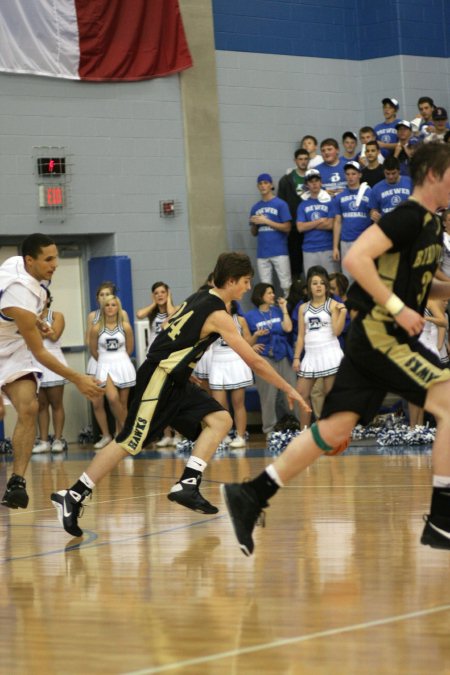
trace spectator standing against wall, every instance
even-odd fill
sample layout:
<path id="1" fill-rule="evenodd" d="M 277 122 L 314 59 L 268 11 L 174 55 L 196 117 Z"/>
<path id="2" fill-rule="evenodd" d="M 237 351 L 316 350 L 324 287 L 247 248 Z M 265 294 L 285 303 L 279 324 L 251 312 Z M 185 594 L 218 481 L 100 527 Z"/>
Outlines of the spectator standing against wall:
<path id="1" fill-rule="evenodd" d="M 318 153 L 318 141 L 316 137 L 312 135 L 308 134 L 301 139 L 300 144 L 300 148 L 308 150 L 309 156 L 308 169 L 315 168 L 319 164 L 323 163 L 323 159 L 320 153 Z"/>
<path id="2" fill-rule="evenodd" d="M 423 141 L 427 143 L 436 141 L 443 142 L 448 129 L 448 115 L 446 110 L 441 107 L 436 107 L 432 113 L 433 126 L 427 127 L 428 132 L 423 135 Z"/>
<path id="3" fill-rule="evenodd" d="M 358 138 L 356 134 L 351 131 L 345 131 L 342 136 L 342 145 L 344 149 L 342 154 L 342 158 L 346 161 L 356 160 L 358 154 L 356 148 L 357 148 Z"/>
<path id="4" fill-rule="evenodd" d="M 382 153 L 386 158 L 391 151 L 395 149 L 398 138 L 396 126 L 400 119 L 398 119 L 397 115 L 399 107 L 399 103 L 397 99 L 390 97 L 382 98 L 382 106 L 384 121 L 374 126 L 374 130 Z"/>
<path id="5" fill-rule="evenodd" d="M 327 191 L 329 195 L 333 197 L 345 188 L 346 182 L 345 178 L 344 167 L 346 160 L 339 157 L 339 143 L 333 138 L 327 138 L 322 141 L 320 148 L 323 160 L 324 161 L 315 168 L 320 172 L 322 183 L 322 187 Z"/>
<path id="6" fill-rule="evenodd" d="M 398 136 L 398 141 L 394 149 L 391 153 L 391 155 L 397 158 L 400 164 L 400 174 L 409 176 L 409 163 L 414 151 L 412 146 L 409 144 L 412 137 L 412 124 L 407 120 L 402 120 L 396 125 Z"/>
<path id="7" fill-rule="evenodd" d="M 373 187 L 372 190 L 369 203 L 371 211 L 371 217 L 374 222 L 378 223 L 382 215 L 387 214 L 408 198 L 412 190 L 412 185 L 410 177 L 400 175 L 400 165 L 397 158 L 390 156 L 384 162 L 384 169 L 385 179 Z"/>
<path id="8" fill-rule="evenodd" d="M 383 167 L 384 157 L 381 156 L 382 163 L 380 160 L 379 146 L 377 140 L 371 140 L 367 142 L 365 149 L 365 164 L 363 165 L 359 162 L 363 168 L 361 180 L 369 185 L 369 187 L 373 187 L 377 183 L 384 179 L 384 171 Z"/>
<path id="9" fill-rule="evenodd" d="M 257 267 L 260 280 L 269 284 L 273 284 L 273 270 L 275 270 L 282 289 L 285 296 L 287 296 L 291 283 L 291 274 L 288 250 L 288 237 L 291 227 L 291 215 L 287 202 L 273 195 L 273 181 L 270 174 L 262 173 L 257 177 L 257 185 L 261 198 L 257 203 L 252 206 L 249 219 L 252 234 L 258 238 L 257 247 Z"/>
<path id="10" fill-rule="evenodd" d="M 303 255 L 304 271 L 307 276 L 309 268 L 315 265 L 322 265 L 329 273 L 338 271 L 339 267 L 338 263 L 333 260 L 333 221 L 335 214 L 335 208 L 329 195 L 325 192 L 326 201 L 322 201 L 323 197 L 319 197 L 322 189 L 320 172 L 316 169 L 309 169 L 305 176 L 305 184 L 309 192 L 298 207 L 297 216 L 297 228 L 303 235 Z"/>
<path id="11" fill-rule="evenodd" d="M 345 166 L 345 171 L 347 182 L 346 189 L 334 198 L 334 204 L 336 213 L 333 226 L 333 259 L 337 262 L 343 260 L 347 252 L 358 237 L 371 223 L 369 200 L 372 189 L 365 183 L 361 184 L 361 177 L 362 169 L 357 161 L 349 161 Z M 350 275 L 346 272 L 350 282 L 352 281 Z"/>
<path id="12" fill-rule="evenodd" d="M 308 166 L 309 158 L 309 154 L 307 150 L 300 148 L 294 154 L 295 168 L 280 179 L 278 186 L 278 197 L 287 203 L 292 217 L 291 222 L 291 227 L 288 237 L 288 250 L 292 277 L 298 277 L 302 272 L 303 267 L 302 256 L 302 244 L 303 236 L 297 231 L 295 218 L 300 201 L 305 179 L 305 174 Z"/>

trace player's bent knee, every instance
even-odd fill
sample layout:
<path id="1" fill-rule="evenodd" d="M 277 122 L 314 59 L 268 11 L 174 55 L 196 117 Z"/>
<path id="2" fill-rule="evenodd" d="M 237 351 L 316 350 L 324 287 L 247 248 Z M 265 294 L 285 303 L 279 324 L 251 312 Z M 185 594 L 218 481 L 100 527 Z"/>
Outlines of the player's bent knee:
<path id="1" fill-rule="evenodd" d="M 232 418 L 229 412 L 225 410 L 221 411 L 218 411 L 210 414 L 205 417 L 204 421 L 206 425 L 213 429 L 218 429 L 222 432 L 223 430 L 226 434 L 232 428 L 233 422 Z"/>
<path id="2" fill-rule="evenodd" d="M 311 431 L 314 442 L 325 455 L 336 455 L 345 451 L 350 442 L 350 433 L 347 428 L 344 427 L 333 429 L 333 437 L 332 441 L 325 440 L 325 439 L 317 423 L 313 423 L 311 427 Z"/>

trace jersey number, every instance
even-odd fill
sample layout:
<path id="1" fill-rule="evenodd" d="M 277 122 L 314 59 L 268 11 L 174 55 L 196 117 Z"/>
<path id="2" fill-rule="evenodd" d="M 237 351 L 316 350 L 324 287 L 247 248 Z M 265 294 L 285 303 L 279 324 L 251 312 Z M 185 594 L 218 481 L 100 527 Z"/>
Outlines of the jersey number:
<path id="1" fill-rule="evenodd" d="M 173 316 L 169 322 L 170 328 L 167 333 L 171 340 L 175 340 L 180 333 L 181 330 L 184 325 L 190 318 L 194 312 L 192 310 L 183 315 L 179 316 L 185 308 L 186 303 L 182 303 L 179 309 Z"/>
<path id="2" fill-rule="evenodd" d="M 418 306 L 420 307 L 425 296 L 427 292 L 429 286 L 433 278 L 433 274 L 429 271 L 425 271 L 423 275 L 421 281 L 422 285 L 422 289 L 421 293 L 418 294 L 417 298 Z"/>

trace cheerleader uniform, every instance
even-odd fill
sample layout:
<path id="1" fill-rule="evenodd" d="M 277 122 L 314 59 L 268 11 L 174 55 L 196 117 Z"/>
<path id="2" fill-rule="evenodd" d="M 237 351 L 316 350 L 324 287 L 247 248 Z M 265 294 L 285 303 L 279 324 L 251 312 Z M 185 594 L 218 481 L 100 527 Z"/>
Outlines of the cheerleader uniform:
<path id="1" fill-rule="evenodd" d="M 193 373 L 198 379 L 205 380 L 209 380 L 212 360 L 213 356 L 213 346 L 211 345 L 205 352 L 197 363 Z"/>
<path id="2" fill-rule="evenodd" d="M 304 343 L 305 353 L 297 373 L 298 377 L 311 378 L 317 378 L 330 376 L 337 373 L 343 354 L 338 338 L 333 333 L 331 318 L 331 300 L 329 297 L 322 306 L 314 307 L 309 301 L 304 313 L 305 334 Z"/>
<path id="3" fill-rule="evenodd" d="M 36 362 L 42 371 L 42 376 L 40 382 L 40 387 L 45 388 L 67 385 L 69 381 L 56 373 L 52 372 L 42 364 Z M 68 365 L 61 348 L 61 340 L 53 341 L 44 338 L 43 343 L 44 347 L 60 362 L 66 366 Z M 52 327 L 54 320 L 53 311 L 49 308 L 45 321 Z"/>
<path id="4" fill-rule="evenodd" d="M 419 337 L 419 341 L 430 351 L 441 360 L 441 356 L 438 347 L 438 326 L 432 322 L 426 321 L 423 329 Z M 424 318 L 433 316 L 429 309 L 425 307 Z"/>
<path id="5" fill-rule="evenodd" d="M 88 375 L 95 376 L 97 371 L 97 362 L 95 358 L 91 355 L 88 362 L 86 371 Z M 96 325 L 99 321 L 101 316 L 101 310 L 97 309 L 95 313 L 94 317 L 92 321 L 92 326 Z"/>
<path id="6" fill-rule="evenodd" d="M 148 347 L 149 348 L 155 339 L 162 329 L 162 325 L 168 317 L 168 312 L 158 312 L 154 318 L 150 323 L 150 331 Z"/>
<path id="7" fill-rule="evenodd" d="M 134 386 L 136 382 L 136 372 L 131 360 L 126 351 L 126 338 L 122 327 L 118 325 L 112 330 L 105 328 L 99 333 L 98 340 L 98 357 L 96 373 L 96 377 L 101 386 L 105 386 L 108 376 L 109 376 L 115 386 L 120 389 Z"/>
<path id="8" fill-rule="evenodd" d="M 209 375 L 209 385 L 211 390 L 232 390 L 250 386 L 253 384 L 253 375 L 252 371 L 239 355 L 220 337 L 212 346 L 209 351 L 211 352 L 211 359 Z M 242 336 L 242 328 L 238 320 L 237 313 L 232 316 L 238 331 Z"/>

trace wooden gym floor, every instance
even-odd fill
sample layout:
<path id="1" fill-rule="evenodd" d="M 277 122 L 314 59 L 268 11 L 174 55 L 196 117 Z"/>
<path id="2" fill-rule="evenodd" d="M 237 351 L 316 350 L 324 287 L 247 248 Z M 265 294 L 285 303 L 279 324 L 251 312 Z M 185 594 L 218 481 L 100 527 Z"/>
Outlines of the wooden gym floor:
<path id="1" fill-rule="evenodd" d="M 450 673 L 450 553 L 421 546 L 422 515 L 429 507 L 431 467 L 429 447 L 386 454 L 367 444 L 363 447 L 351 447 L 343 457 L 322 459 L 283 490 L 268 508 L 266 529 L 256 529 L 256 554 L 248 560 L 237 548 L 223 507 L 217 516 L 201 516 L 168 502 L 166 494 L 185 462 L 173 452 L 147 452 L 135 459 L 129 458 L 99 486 L 81 521 L 85 538 L 71 540 L 58 525 L 48 494 L 73 483 L 93 455 L 90 447 L 71 445 L 66 456 L 34 455 L 27 474 L 30 502 L 27 511 L 11 511 L 0 506 L 0 674 L 11 675 L 181 673 L 185 675 L 321 675 Z M 226 453 L 210 462 L 201 488 L 206 497 L 220 506 L 219 482 L 241 480 L 258 472 L 270 461 L 258 440 L 240 457 Z M 0 487 L 2 494 L 10 469 L 8 456 L 0 457 Z"/>

